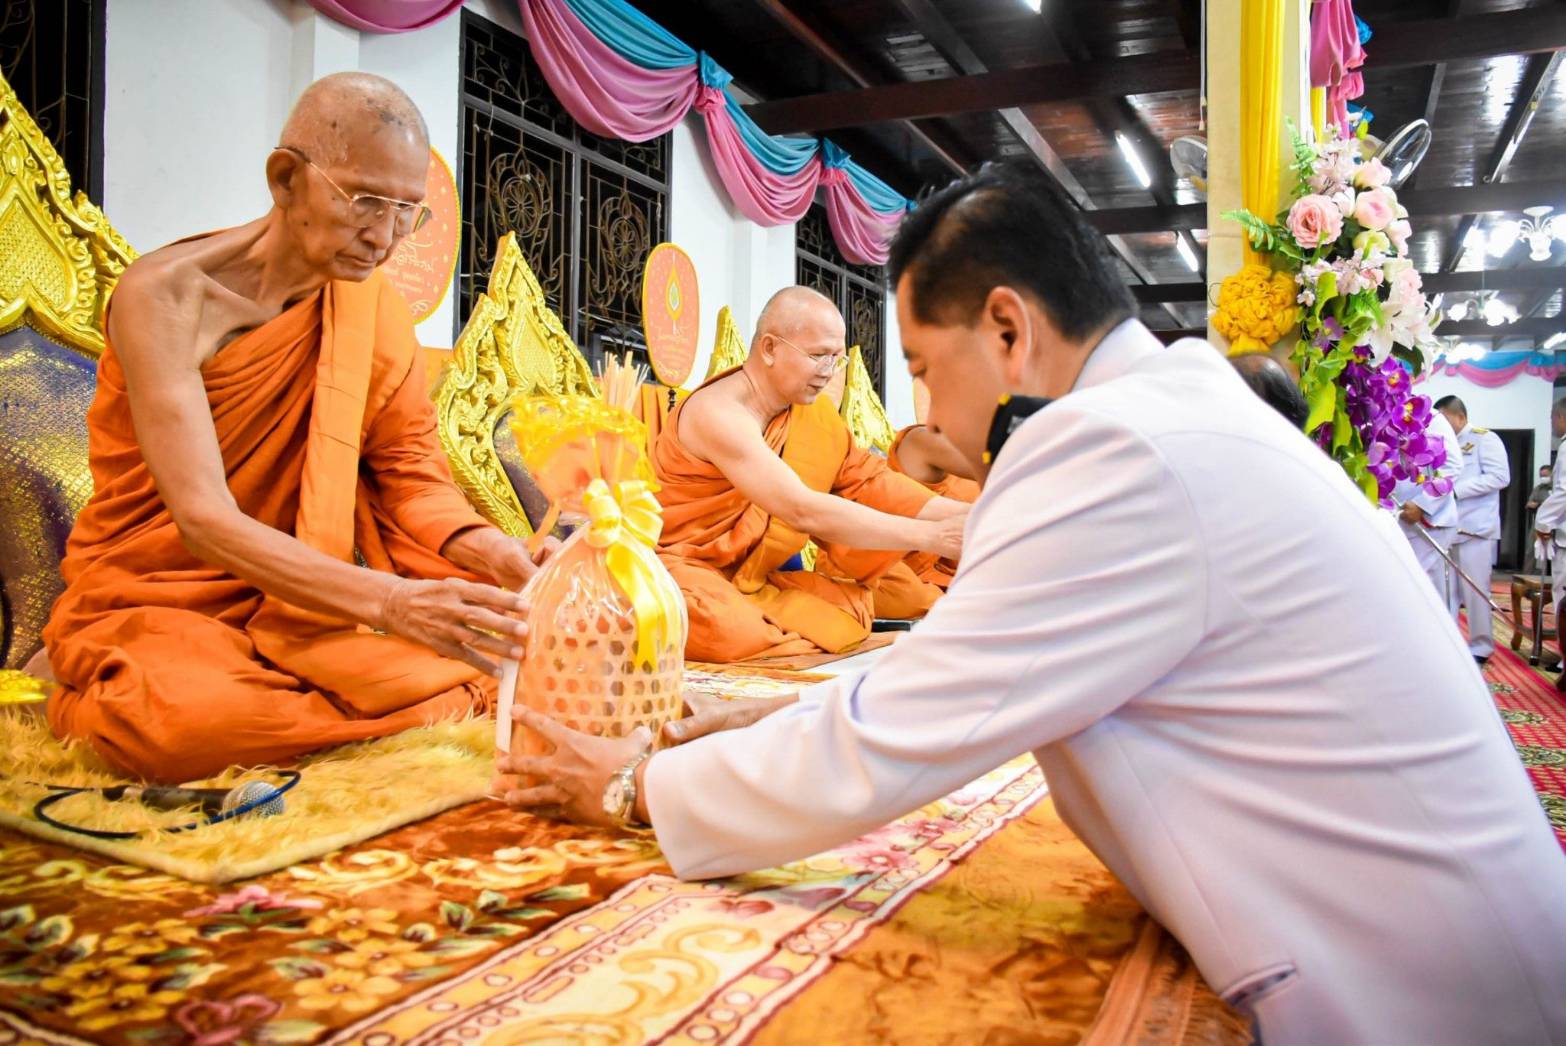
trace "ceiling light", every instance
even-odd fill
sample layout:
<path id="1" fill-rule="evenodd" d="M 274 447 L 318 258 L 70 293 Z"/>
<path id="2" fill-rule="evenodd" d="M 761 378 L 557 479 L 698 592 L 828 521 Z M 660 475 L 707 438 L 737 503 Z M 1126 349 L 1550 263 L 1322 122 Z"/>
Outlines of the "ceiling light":
<path id="1" fill-rule="evenodd" d="M 1468 315 L 1471 303 L 1468 299 L 1457 301 L 1447 312 L 1447 316 L 1451 319 L 1457 321 L 1465 319 Z"/>
<path id="2" fill-rule="evenodd" d="M 1493 296 L 1483 304 L 1482 315 L 1486 323 L 1491 326 L 1496 326 L 1515 321 L 1517 317 L 1517 311 Z"/>
<path id="3" fill-rule="evenodd" d="M 1530 248 L 1529 259 L 1535 261 L 1545 261 L 1550 258 L 1554 239 L 1566 240 L 1566 225 L 1561 222 L 1558 217 L 1547 217 L 1552 208 L 1548 206 L 1533 206 L 1525 209 L 1525 214 L 1529 216 L 1518 223 L 1518 234 L 1528 242 Z"/>
<path id="4" fill-rule="evenodd" d="M 1464 249 L 1484 250 L 1488 244 L 1484 231 L 1474 225 L 1466 232 L 1463 242 Z"/>
<path id="5" fill-rule="evenodd" d="M 1043 0 L 1022 0 L 1023 3 L 1030 9 L 1035 12 L 1041 12 Z"/>
<path id="6" fill-rule="evenodd" d="M 1200 272 L 1200 261 L 1183 234 L 1176 233 L 1176 247 L 1182 259 L 1190 270 L 1194 273 Z"/>
<path id="7" fill-rule="evenodd" d="M 1502 221 L 1493 226 L 1488 236 L 1487 245 L 1488 253 L 1497 258 L 1502 257 L 1509 252 L 1516 243 L 1519 233 L 1519 223 L 1512 221 Z"/>
<path id="8" fill-rule="evenodd" d="M 1543 348 L 1549 350 L 1566 341 L 1566 332 L 1557 332 L 1549 337 L 1543 344 Z"/>
<path id="9" fill-rule="evenodd" d="M 1452 351 L 1447 354 L 1447 359 L 1456 361 L 1471 360 L 1477 360 L 1486 354 L 1486 349 L 1480 344 L 1473 342 L 1462 342 Z"/>
<path id="10" fill-rule="evenodd" d="M 1151 176 L 1129 139 L 1122 132 L 1116 132 L 1116 138 L 1117 144 L 1127 163 L 1131 168 L 1143 188 L 1150 188 L 1152 183 Z"/>

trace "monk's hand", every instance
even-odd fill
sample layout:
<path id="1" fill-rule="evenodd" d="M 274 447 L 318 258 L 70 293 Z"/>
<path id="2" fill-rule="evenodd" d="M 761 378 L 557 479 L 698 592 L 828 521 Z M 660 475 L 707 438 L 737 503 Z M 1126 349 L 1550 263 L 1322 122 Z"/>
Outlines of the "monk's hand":
<path id="1" fill-rule="evenodd" d="M 651 745 L 652 737 L 645 727 L 639 727 L 626 738 L 598 737 L 572 729 L 519 704 L 512 709 L 513 718 L 541 736 L 554 750 L 546 755 L 510 754 L 501 758 L 496 768 L 503 774 L 518 775 L 537 783 L 509 790 L 504 797 L 509 806 L 559 820 L 597 826 L 615 826 L 603 809 L 603 795 L 612 775 Z"/>
<path id="2" fill-rule="evenodd" d="M 967 511 L 944 519 L 930 522 L 930 537 L 922 551 L 934 553 L 944 558 L 956 560 L 960 558 L 963 544 L 963 533 L 967 518 Z"/>
<path id="3" fill-rule="evenodd" d="M 492 579 L 500 586 L 519 592 L 537 572 L 540 566 L 561 547 L 561 542 L 552 536 L 545 538 L 536 553 L 530 551 L 527 541 L 509 536 L 497 528 L 485 526 L 470 528 L 452 537 L 441 550 L 442 555 L 473 573 Z"/>
<path id="4" fill-rule="evenodd" d="M 465 662 L 490 675 L 500 675 L 496 659 L 521 659 L 528 627 L 524 619 L 528 604 L 520 595 L 498 587 L 452 578 L 436 581 L 398 577 L 386 595 L 378 625 L 384 631 L 426 645 L 442 655 Z"/>
<path id="5" fill-rule="evenodd" d="M 687 713 L 684 718 L 664 724 L 663 735 L 667 742 L 674 744 L 684 743 L 709 734 L 746 727 L 775 712 L 797 702 L 798 694 L 767 698 L 744 698 L 727 700 L 691 693 L 685 697 Z"/>

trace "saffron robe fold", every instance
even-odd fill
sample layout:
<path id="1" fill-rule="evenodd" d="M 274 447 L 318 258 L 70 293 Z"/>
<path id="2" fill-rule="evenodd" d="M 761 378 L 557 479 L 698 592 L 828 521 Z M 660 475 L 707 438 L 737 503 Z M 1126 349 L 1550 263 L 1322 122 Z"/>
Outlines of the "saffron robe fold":
<path id="1" fill-rule="evenodd" d="M 67 587 L 54 608 L 44 637 L 60 689 L 48 701 L 49 722 L 58 736 L 86 740 L 115 767 L 147 779 L 177 781 L 205 777 L 232 765 L 267 765 L 331 745 L 385 735 L 445 717 L 488 709 L 494 682 L 464 663 L 442 657 L 422 645 L 290 605 L 196 558 L 184 545 L 138 446 L 121 366 L 111 344 L 100 361 L 96 397 L 87 417 L 94 495 L 75 522 L 62 568 Z M 229 487 L 242 512 L 337 559 L 409 577 L 469 576 L 437 553 L 453 534 L 484 523 L 455 486 L 436 436 L 424 369 L 407 307 L 378 273 L 363 284 L 334 282 L 223 347 L 202 370 Z"/>
<path id="2" fill-rule="evenodd" d="M 868 551 L 827 543 L 822 548 L 834 566 L 833 572 L 781 571 L 780 567 L 803 548 L 809 536 L 745 499 L 718 467 L 691 454 L 678 439 L 679 416 L 690 400 L 684 400 L 670 414 L 653 445 L 653 462 L 665 519 L 658 553 L 686 596 L 690 624 L 687 657 L 721 663 L 759 657 L 845 651 L 867 638 L 877 610 L 869 584 L 899 564 L 904 552 Z M 855 445 L 848 429 L 825 396 L 808 406 L 796 406 L 774 418 L 764 431 L 765 440 L 812 490 L 841 496 L 883 512 L 915 517 L 933 495 L 918 483 L 890 471 L 883 459 Z"/>
<path id="3" fill-rule="evenodd" d="M 920 581 L 937 587 L 943 591 L 948 588 L 955 575 L 958 564 L 956 560 L 941 557 L 931 553 L 917 551 L 908 553 L 902 564 Z M 977 500 L 981 489 L 978 482 L 948 474 L 937 483 L 924 485 L 937 495 L 971 504 Z M 904 438 L 915 426 L 908 426 L 897 433 L 888 451 L 887 458 L 889 467 L 900 474 L 905 474 L 898 458 L 898 452 Z"/>

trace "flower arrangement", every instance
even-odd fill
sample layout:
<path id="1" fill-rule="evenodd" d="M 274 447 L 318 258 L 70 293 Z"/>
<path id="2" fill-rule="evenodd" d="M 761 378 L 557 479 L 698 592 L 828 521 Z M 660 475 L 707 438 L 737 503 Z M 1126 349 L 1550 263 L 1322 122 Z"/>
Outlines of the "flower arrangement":
<path id="1" fill-rule="evenodd" d="M 1311 144 L 1294 135 L 1296 185 L 1291 205 L 1271 222 L 1241 209 L 1224 215 L 1242 224 L 1254 249 L 1270 254 L 1278 272 L 1292 275 L 1300 311 L 1300 338 L 1291 354 L 1310 410 L 1305 429 L 1342 467 L 1372 502 L 1387 504 L 1398 481 L 1419 482 L 1430 494 L 1444 494 L 1451 480 L 1435 478 L 1434 472 L 1445 460 L 1444 444 L 1425 435 L 1431 412 L 1430 398 L 1414 394 L 1411 381 L 1430 363 L 1434 347 L 1432 329 L 1438 318 L 1422 291 L 1420 275 L 1408 257 L 1409 221 L 1390 182 L 1390 171 L 1377 158 L 1364 159 L 1360 140 L 1330 132 L 1324 141 Z"/>

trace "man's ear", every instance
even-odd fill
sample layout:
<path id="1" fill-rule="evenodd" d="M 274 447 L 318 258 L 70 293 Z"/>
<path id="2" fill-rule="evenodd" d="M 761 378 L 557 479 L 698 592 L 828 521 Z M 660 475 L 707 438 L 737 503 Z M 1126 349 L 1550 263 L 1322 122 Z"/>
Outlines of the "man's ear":
<path id="1" fill-rule="evenodd" d="M 289 150 L 277 148 L 268 156 L 265 169 L 269 191 L 276 206 L 284 209 L 296 202 L 302 187 L 305 162 L 297 155 Z"/>
<path id="2" fill-rule="evenodd" d="M 1003 371 L 1008 388 L 1017 389 L 1024 387 L 1026 375 L 1030 367 L 1034 348 L 1034 327 L 1033 318 L 1022 296 L 1010 287 L 1001 286 L 992 288 L 982 308 L 983 322 L 1000 342 L 1003 350 Z"/>

